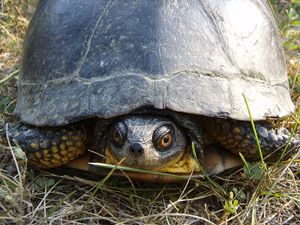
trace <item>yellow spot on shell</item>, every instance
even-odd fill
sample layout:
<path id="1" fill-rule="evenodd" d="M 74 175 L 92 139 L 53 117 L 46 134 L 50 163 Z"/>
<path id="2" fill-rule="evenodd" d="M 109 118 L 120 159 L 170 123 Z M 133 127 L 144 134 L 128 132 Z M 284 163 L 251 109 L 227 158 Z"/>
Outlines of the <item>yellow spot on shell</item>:
<path id="1" fill-rule="evenodd" d="M 49 158 L 51 157 L 51 154 L 47 153 L 49 154 L 44 154 L 43 157 L 46 158 L 44 157 Z"/>
<path id="2" fill-rule="evenodd" d="M 35 149 L 39 146 L 35 143 L 30 143 L 30 147 L 34 149 Z"/>
<path id="3" fill-rule="evenodd" d="M 78 148 L 73 146 L 71 147 L 69 147 L 69 152 L 74 152 L 78 151 Z"/>
<path id="4" fill-rule="evenodd" d="M 52 163 L 57 164 L 61 164 L 61 162 L 60 161 L 56 159 L 52 159 L 51 162 Z"/>
<path id="5" fill-rule="evenodd" d="M 233 130 L 233 134 L 238 135 L 242 134 L 241 133 L 241 129 L 237 127 L 236 126 Z"/>
<path id="6" fill-rule="evenodd" d="M 71 146 L 73 143 L 71 141 L 67 141 L 66 144 L 67 146 Z"/>
<path id="7" fill-rule="evenodd" d="M 42 153 L 40 152 L 36 152 L 34 153 L 37 158 L 40 159 L 42 158 Z"/>
<path id="8" fill-rule="evenodd" d="M 58 153 L 59 151 L 59 149 L 55 146 L 51 148 L 52 152 L 54 153 Z"/>
<path id="9" fill-rule="evenodd" d="M 80 136 L 76 135 L 71 137 L 73 138 L 72 139 L 76 141 L 80 140 Z"/>
<path id="10" fill-rule="evenodd" d="M 70 161 L 70 159 L 68 158 L 62 158 L 61 160 L 63 163 L 64 164 Z"/>
<path id="11" fill-rule="evenodd" d="M 49 150 L 48 149 L 43 151 L 43 155 L 44 159 L 46 157 L 51 157 Z"/>
<path id="12" fill-rule="evenodd" d="M 46 161 L 50 161 L 52 159 L 49 157 L 43 157 L 43 160 Z"/>
<path id="13" fill-rule="evenodd" d="M 43 154 L 45 155 L 49 154 L 49 150 L 47 149 L 45 150 L 43 150 Z"/>
<path id="14" fill-rule="evenodd" d="M 64 150 L 60 151 L 60 154 L 63 155 L 63 156 L 68 154 L 68 151 Z"/>
<path id="15" fill-rule="evenodd" d="M 62 136 L 62 140 L 67 140 L 69 138 L 66 136 Z"/>
<path id="16" fill-rule="evenodd" d="M 41 163 L 47 168 L 51 168 L 52 167 L 51 163 L 43 160 L 40 160 Z"/>
<path id="17" fill-rule="evenodd" d="M 52 154 L 53 158 L 58 159 L 58 160 L 62 158 L 59 154 L 53 154 L 53 156 Z"/>

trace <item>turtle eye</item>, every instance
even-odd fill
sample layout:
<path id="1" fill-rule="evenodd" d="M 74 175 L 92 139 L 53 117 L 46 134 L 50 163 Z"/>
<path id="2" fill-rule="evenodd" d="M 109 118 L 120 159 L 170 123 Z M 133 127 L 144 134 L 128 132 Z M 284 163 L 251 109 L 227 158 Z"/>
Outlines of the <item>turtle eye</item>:
<path id="1" fill-rule="evenodd" d="M 170 147 L 172 143 L 172 135 L 170 132 L 166 134 L 160 139 L 159 143 L 159 147 L 163 149 L 166 149 Z"/>
<path id="2" fill-rule="evenodd" d="M 124 142 L 123 139 L 122 135 L 117 128 L 113 128 L 111 136 L 112 138 L 113 143 L 117 145 L 118 146 L 122 146 Z"/>
<path id="3" fill-rule="evenodd" d="M 155 145 L 155 147 L 159 150 L 166 150 L 170 149 L 171 146 L 173 142 L 173 134 L 170 128 L 165 126 L 158 128 L 154 133 L 153 137 L 153 141 Z"/>
<path id="4" fill-rule="evenodd" d="M 111 135 L 111 139 L 114 144 L 119 147 L 123 146 L 125 142 L 126 128 L 124 124 L 120 122 L 121 123 L 116 124 L 112 129 Z"/>

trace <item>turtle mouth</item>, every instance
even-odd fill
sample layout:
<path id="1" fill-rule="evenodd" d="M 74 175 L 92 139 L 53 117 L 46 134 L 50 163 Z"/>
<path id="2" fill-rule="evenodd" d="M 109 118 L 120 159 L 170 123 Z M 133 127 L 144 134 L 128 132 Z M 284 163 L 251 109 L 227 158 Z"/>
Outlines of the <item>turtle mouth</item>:
<path id="1" fill-rule="evenodd" d="M 202 176 L 200 167 L 199 167 L 198 163 L 191 154 L 189 149 L 182 152 L 185 152 L 178 158 L 170 162 L 164 167 L 148 169 L 144 169 L 137 171 L 130 170 L 116 169 L 113 173 L 114 175 L 122 177 L 128 177 L 131 179 L 141 181 L 156 183 L 159 182 L 164 183 L 168 183 L 181 182 L 192 176 L 193 177 L 197 177 Z M 110 166 L 115 165 L 126 167 L 132 169 L 132 166 L 128 166 L 124 164 L 123 160 L 119 160 L 115 158 L 109 149 L 106 148 L 104 158 L 93 154 L 86 154 L 71 162 L 67 166 L 67 167 L 83 171 L 97 175 L 106 175 L 110 172 L 112 168 L 106 167 L 99 165 L 104 163 L 110 165 Z"/>
<path id="2" fill-rule="evenodd" d="M 198 173 L 199 172 L 201 171 L 197 161 L 190 153 L 191 151 L 184 150 L 183 153 L 176 158 L 169 162 L 165 163 L 165 166 L 155 167 L 157 168 L 145 169 L 150 170 L 148 176 L 151 176 L 151 171 L 157 172 L 174 174 L 179 175 L 188 175 L 194 172 Z M 131 165 L 126 165 L 123 160 L 120 160 L 116 158 L 109 148 L 106 148 L 105 153 L 105 163 L 115 165 L 119 165 L 131 167 L 131 168 L 144 169 L 144 168 L 135 167 Z M 142 174 L 141 177 L 143 176 Z"/>

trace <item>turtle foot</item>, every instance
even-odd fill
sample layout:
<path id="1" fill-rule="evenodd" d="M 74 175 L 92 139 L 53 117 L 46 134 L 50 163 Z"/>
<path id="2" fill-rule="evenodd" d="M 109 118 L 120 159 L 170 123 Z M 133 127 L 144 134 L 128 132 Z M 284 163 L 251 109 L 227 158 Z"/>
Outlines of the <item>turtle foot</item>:
<path id="1" fill-rule="evenodd" d="M 256 160 L 260 158 L 260 155 L 258 151 L 258 145 L 259 142 L 264 158 L 265 156 L 272 161 L 282 157 L 286 158 L 290 156 L 294 153 L 298 146 L 300 146 L 300 140 L 296 138 L 291 137 L 290 132 L 285 128 L 274 128 L 271 123 L 264 121 L 259 121 L 255 122 L 258 139 L 258 144 L 257 141 L 253 132 L 252 127 L 250 122 L 243 121 L 214 119 L 206 122 L 206 135 L 205 139 L 216 141 L 222 145 L 225 148 L 235 154 L 241 153 L 246 159 L 251 160 Z M 288 145 L 288 148 L 285 148 Z M 285 149 L 287 149 L 286 153 Z"/>
<path id="2" fill-rule="evenodd" d="M 300 140 L 296 137 L 292 137 L 291 133 L 285 128 L 284 127 L 278 128 L 273 128 L 269 129 L 266 127 L 262 125 L 257 125 L 256 127 L 257 133 L 259 137 L 259 142 L 262 150 L 265 152 L 270 154 L 271 158 L 279 158 L 276 156 L 280 155 L 285 158 L 294 154 L 300 145 Z M 284 152 L 285 148 L 288 151 Z M 287 148 L 285 147 L 288 146 Z"/>
<path id="3" fill-rule="evenodd" d="M 21 123 L 12 124 L 6 123 L 4 127 L 4 136 L 7 137 L 21 147 L 27 156 L 29 164 L 39 168 L 50 168 L 64 165 L 75 159 L 85 151 L 87 142 L 87 136 L 85 127 L 83 125 L 77 124 L 61 127 L 47 127 L 43 128 L 39 127 L 35 127 Z"/>

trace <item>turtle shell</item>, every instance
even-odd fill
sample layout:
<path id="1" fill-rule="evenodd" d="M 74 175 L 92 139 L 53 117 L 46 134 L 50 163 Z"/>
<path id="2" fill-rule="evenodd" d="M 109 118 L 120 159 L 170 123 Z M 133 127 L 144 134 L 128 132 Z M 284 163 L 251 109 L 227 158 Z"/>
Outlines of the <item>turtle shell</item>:
<path id="1" fill-rule="evenodd" d="M 83 1 L 79 0 L 59 0 L 51 1 L 41 0 L 29 26 L 23 52 L 17 104 L 15 112 L 23 122 L 40 126 L 48 126 L 61 125 L 91 117 L 108 118 L 128 113 L 139 108 L 148 107 L 159 109 L 166 109 L 193 114 L 247 120 L 249 118 L 243 95 L 247 98 L 250 105 L 253 118 L 259 120 L 269 117 L 280 117 L 288 114 L 295 109 L 290 97 L 284 54 L 274 17 L 266 1 L 250 0 L 191 0 L 187 1 L 147 0 L 124 0 L 120 1 L 96 0 Z"/>

